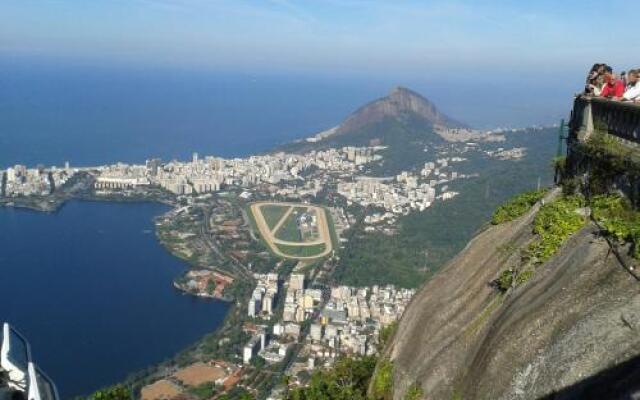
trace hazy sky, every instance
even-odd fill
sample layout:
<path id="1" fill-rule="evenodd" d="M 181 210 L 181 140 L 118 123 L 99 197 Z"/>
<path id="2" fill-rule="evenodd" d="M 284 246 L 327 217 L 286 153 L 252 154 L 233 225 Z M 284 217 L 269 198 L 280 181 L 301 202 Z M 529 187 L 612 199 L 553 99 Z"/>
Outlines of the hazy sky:
<path id="1" fill-rule="evenodd" d="M 640 43 L 637 38 L 639 9 L 637 1 L 612 0 L 607 2 L 587 0 L 573 1 L 510 1 L 290 0 L 251 1 L 245 0 L 1 0 L 0 5 L 0 57 L 40 57 L 83 61 L 214 69 L 224 69 L 386 74 L 412 74 L 486 70 L 526 73 L 581 70 L 596 61 L 603 60 L 623 70 L 640 62 Z"/>

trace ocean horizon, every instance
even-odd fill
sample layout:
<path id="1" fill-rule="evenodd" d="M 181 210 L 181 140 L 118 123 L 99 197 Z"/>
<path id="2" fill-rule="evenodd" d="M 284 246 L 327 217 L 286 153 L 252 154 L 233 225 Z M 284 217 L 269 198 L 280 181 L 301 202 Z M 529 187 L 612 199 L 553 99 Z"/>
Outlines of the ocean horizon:
<path id="1" fill-rule="evenodd" d="M 548 98 L 565 100 L 574 86 L 571 81 L 553 87 L 559 96 L 548 96 L 548 87 L 535 82 L 519 81 L 506 75 L 502 86 L 491 82 L 459 79 L 455 76 L 397 83 L 392 76 L 382 78 L 302 74 L 214 71 L 160 70 L 107 66 L 95 67 L 26 61 L 0 62 L 0 71 L 4 77 L 0 82 L 0 170 L 16 164 L 37 165 L 62 165 L 67 161 L 76 166 L 93 166 L 117 162 L 142 163 L 147 159 L 159 157 L 164 160 L 189 159 L 192 154 L 239 157 L 270 150 L 277 145 L 310 136 L 339 124 L 348 114 L 368 102 L 385 95 L 392 87 L 401 84 L 419 92 L 452 117 L 478 128 L 519 127 L 557 123 L 571 106 Z M 483 94 L 488 90 L 492 91 L 491 97 Z"/>

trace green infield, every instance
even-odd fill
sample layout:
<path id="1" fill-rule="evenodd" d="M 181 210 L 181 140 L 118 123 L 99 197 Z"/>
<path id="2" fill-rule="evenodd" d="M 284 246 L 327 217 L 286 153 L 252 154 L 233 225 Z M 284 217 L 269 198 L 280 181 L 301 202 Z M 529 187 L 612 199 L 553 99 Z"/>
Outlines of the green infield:
<path id="1" fill-rule="evenodd" d="M 260 210 L 262 214 L 269 229 L 273 230 L 281 219 L 287 212 L 291 207 L 287 205 L 280 205 L 266 204 L 261 206 Z"/>
<path id="2" fill-rule="evenodd" d="M 275 238 L 281 240 L 291 242 L 302 242 L 302 238 L 298 224 L 298 219 L 301 214 L 307 211 L 307 208 L 303 207 L 295 207 L 284 222 L 274 234 Z"/>

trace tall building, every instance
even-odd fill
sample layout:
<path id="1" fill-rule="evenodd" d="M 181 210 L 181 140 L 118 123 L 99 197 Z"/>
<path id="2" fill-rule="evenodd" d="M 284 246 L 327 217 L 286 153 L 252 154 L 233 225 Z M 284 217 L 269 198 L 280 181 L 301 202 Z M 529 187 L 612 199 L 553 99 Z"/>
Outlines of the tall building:
<path id="1" fill-rule="evenodd" d="M 304 282 L 305 278 L 304 274 L 291 274 L 289 284 L 289 290 L 300 290 L 304 289 Z"/>
<path id="2" fill-rule="evenodd" d="M 158 174 L 159 169 L 161 165 L 161 160 L 156 158 L 155 159 L 151 159 L 146 161 L 146 166 L 147 170 L 151 176 L 157 176 Z"/>
<path id="3" fill-rule="evenodd" d="M 261 300 L 254 297 L 253 297 L 249 300 L 248 307 L 248 316 L 254 318 L 260 310 Z"/>
<path id="4" fill-rule="evenodd" d="M 313 340 L 320 341 L 322 338 L 322 325 L 320 324 L 315 323 L 310 325 L 310 335 Z"/>
<path id="5" fill-rule="evenodd" d="M 262 311 L 268 315 L 272 315 L 273 300 L 273 296 L 272 294 L 268 294 L 264 296 L 262 304 Z"/>
<path id="6" fill-rule="evenodd" d="M 244 364 L 249 364 L 254 355 L 258 353 L 259 351 L 264 349 L 266 345 L 266 335 L 263 331 L 261 333 L 254 335 L 246 344 L 243 349 L 243 360 Z"/>

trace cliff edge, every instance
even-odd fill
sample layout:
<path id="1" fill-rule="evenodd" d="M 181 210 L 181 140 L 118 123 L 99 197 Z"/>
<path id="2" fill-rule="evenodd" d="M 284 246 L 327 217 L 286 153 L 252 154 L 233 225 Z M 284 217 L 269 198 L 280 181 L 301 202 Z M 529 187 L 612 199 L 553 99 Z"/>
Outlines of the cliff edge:
<path id="1" fill-rule="evenodd" d="M 477 235 L 462 252 L 421 289 L 407 309 L 386 352 L 393 365 L 393 399 L 404 399 L 409 388 L 419 386 L 423 399 L 633 399 L 640 398 L 640 282 L 621 265 L 604 238 L 598 236 L 596 226 L 590 223 L 568 239 L 554 256 L 537 268 L 533 278 L 503 294 L 490 285 L 507 266 L 517 264 L 521 253 L 534 239 L 532 224 L 539 209 L 537 205 L 519 219 L 489 228 Z"/>

